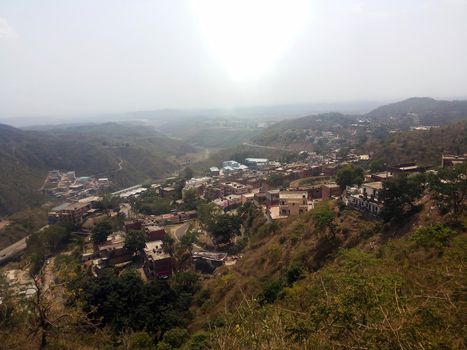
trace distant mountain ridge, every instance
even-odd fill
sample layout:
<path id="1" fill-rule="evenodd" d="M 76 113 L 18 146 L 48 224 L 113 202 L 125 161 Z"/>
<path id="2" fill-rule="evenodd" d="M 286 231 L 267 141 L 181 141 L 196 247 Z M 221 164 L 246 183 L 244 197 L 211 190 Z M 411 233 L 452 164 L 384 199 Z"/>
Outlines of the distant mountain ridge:
<path id="1" fill-rule="evenodd" d="M 414 97 L 402 101 L 381 106 L 365 114 L 355 114 L 327 113 L 319 114 L 293 119 L 284 120 L 273 125 L 267 128 L 262 132 L 252 138 L 252 142 L 262 145 L 269 146 L 273 145 L 278 146 L 287 147 L 292 144 L 299 147 L 306 141 L 307 135 L 304 135 L 302 131 L 306 129 L 336 131 L 345 134 L 345 130 L 348 126 L 361 120 L 368 120 L 382 126 L 397 129 L 407 130 L 412 126 L 428 125 L 429 126 L 441 126 L 452 123 L 467 120 L 467 100 L 455 101 L 442 101 L 431 98 L 423 97 L 424 98 Z"/>
<path id="2" fill-rule="evenodd" d="M 366 117 L 377 120 L 392 119 L 399 120 L 406 117 L 418 118 L 420 124 L 433 125 L 441 125 L 453 122 L 467 119 L 467 100 L 450 101 L 442 100 L 437 100 L 427 97 L 414 97 L 402 101 L 382 106 L 375 109 L 366 114 Z"/>
<path id="3" fill-rule="evenodd" d="M 172 139 L 147 127 L 125 126 L 115 123 L 105 123 L 45 131 L 32 131 L 19 129 L 0 123 L 0 167 L 0 214 L 10 213 L 23 208 L 39 204 L 43 198 L 37 190 L 41 185 L 48 170 L 52 169 L 75 170 L 78 175 L 93 175 L 100 174 L 110 177 L 113 182 L 119 186 L 131 185 L 152 178 L 162 177 L 172 172 L 176 166 L 166 158 L 194 151 L 192 147 L 180 141 Z M 117 172 L 119 161 L 123 161 L 123 168 Z"/>

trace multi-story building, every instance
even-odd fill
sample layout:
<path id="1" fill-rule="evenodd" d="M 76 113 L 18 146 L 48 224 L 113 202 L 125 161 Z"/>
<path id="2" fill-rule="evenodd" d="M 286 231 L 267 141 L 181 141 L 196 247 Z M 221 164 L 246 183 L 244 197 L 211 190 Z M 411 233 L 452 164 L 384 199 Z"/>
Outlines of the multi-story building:
<path id="1" fill-rule="evenodd" d="M 48 214 L 48 224 L 63 223 L 70 223 L 74 225 L 78 225 L 82 223 L 88 212 L 91 208 L 91 203 L 64 203 L 52 209 Z"/>
<path id="2" fill-rule="evenodd" d="M 330 197 L 335 197 L 340 196 L 342 192 L 340 188 L 340 186 L 335 183 L 328 183 L 330 184 L 326 184 L 322 185 L 322 199 L 324 200 L 332 198 Z"/>
<path id="3" fill-rule="evenodd" d="M 164 251 L 163 246 L 163 242 L 159 240 L 147 242 L 144 249 L 144 258 L 145 260 L 144 269 L 149 278 L 153 278 L 166 279 L 172 275 L 173 265 L 173 261 L 172 257 L 168 253 Z"/>
<path id="4" fill-rule="evenodd" d="M 352 207 L 361 211 L 374 215 L 379 215 L 383 207 L 383 203 L 380 198 L 380 192 L 382 188 L 382 182 L 372 182 L 370 183 L 366 183 L 359 187 L 347 187 L 346 191 L 346 195 L 344 196 L 344 200 L 348 206 Z"/>
<path id="5" fill-rule="evenodd" d="M 462 154 L 464 155 L 443 155 L 442 158 L 442 165 L 441 163 L 442 168 L 450 167 L 467 162 L 467 154 Z"/>
<path id="6" fill-rule="evenodd" d="M 224 191 L 224 195 L 228 195 L 233 194 L 240 195 L 249 192 L 249 190 L 248 186 L 242 184 L 237 182 L 226 182 L 222 184 Z"/>
<path id="7" fill-rule="evenodd" d="M 283 191 L 279 193 L 279 212 L 281 216 L 291 216 L 300 215 L 308 211 L 308 205 L 307 192 L 301 191 L 297 192 L 293 191 Z"/>

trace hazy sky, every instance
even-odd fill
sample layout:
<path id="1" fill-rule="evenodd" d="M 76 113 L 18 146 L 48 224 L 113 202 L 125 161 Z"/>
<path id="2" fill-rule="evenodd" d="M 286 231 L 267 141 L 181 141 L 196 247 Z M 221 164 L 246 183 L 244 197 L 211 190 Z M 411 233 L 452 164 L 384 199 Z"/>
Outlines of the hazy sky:
<path id="1" fill-rule="evenodd" d="M 28 115 L 59 115 L 176 108 L 226 107 L 368 100 L 391 100 L 413 96 L 427 96 L 446 98 L 467 96 L 467 0 L 369 0 L 363 1 L 341 0 L 231 0 L 0 0 L 0 117 Z"/>

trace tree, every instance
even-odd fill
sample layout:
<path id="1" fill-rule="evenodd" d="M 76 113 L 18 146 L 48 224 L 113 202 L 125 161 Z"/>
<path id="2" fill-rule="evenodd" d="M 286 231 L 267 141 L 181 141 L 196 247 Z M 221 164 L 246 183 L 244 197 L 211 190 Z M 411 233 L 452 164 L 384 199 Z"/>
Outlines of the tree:
<path id="1" fill-rule="evenodd" d="M 416 176 L 414 177 L 409 177 L 405 175 L 400 175 L 393 178 L 383 181 L 382 188 L 379 196 L 384 204 L 381 215 L 386 222 L 392 219 L 397 220 L 402 218 L 406 215 L 410 213 L 416 208 L 415 201 L 420 198 L 423 192 L 423 184 L 421 178 Z"/>
<path id="2" fill-rule="evenodd" d="M 102 199 L 98 202 L 97 203 L 97 207 L 102 210 L 114 210 L 119 208 L 121 201 L 119 197 L 110 195 L 111 194 L 105 194 Z"/>
<path id="3" fill-rule="evenodd" d="M 169 253 L 167 254 L 173 255 L 174 249 L 175 240 L 169 235 L 165 235 L 162 239 L 163 244 L 163 248 L 164 252 Z"/>
<path id="4" fill-rule="evenodd" d="M 282 186 L 284 182 L 284 177 L 278 174 L 271 174 L 268 178 L 268 182 L 271 186 L 276 187 Z"/>
<path id="5" fill-rule="evenodd" d="M 187 233 L 180 238 L 180 242 L 182 246 L 183 247 L 189 251 L 191 255 L 193 244 L 197 242 L 198 240 L 197 236 L 197 232 L 190 230 Z"/>
<path id="6" fill-rule="evenodd" d="M 383 160 L 377 159 L 379 160 L 375 160 L 370 163 L 370 171 L 373 173 L 377 172 L 384 171 L 386 167 L 385 164 Z"/>
<path id="7" fill-rule="evenodd" d="M 230 241 L 234 236 L 239 234 L 242 221 L 238 215 L 220 214 L 216 215 L 214 219 L 208 228 L 214 239 L 218 243 L 226 243 Z"/>
<path id="8" fill-rule="evenodd" d="M 206 229 L 211 225 L 214 220 L 215 214 L 217 213 L 218 209 L 214 203 L 210 203 L 202 202 L 203 203 L 199 203 L 197 208 L 198 214 L 198 218 L 205 229 Z"/>
<path id="9" fill-rule="evenodd" d="M 356 185 L 360 186 L 364 180 L 364 170 L 360 167 L 354 165 L 348 164 L 350 165 L 345 165 L 339 169 L 336 175 L 336 182 L 341 188 L 343 190 L 348 186 Z"/>
<path id="10" fill-rule="evenodd" d="M 145 246 L 147 239 L 144 231 L 138 230 L 132 230 L 127 233 L 127 234 L 125 238 L 125 242 L 124 245 L 125 249 L 129 250 L 130 251 L 134 254 L 135 253 L 143 250 Z"/>
<path id="11" fill-rule="evenodd" d="M 335 224 L 334 221 L 336 214 L 330 207 L 329 202 L 325 201 L 320 203 L 311 211 L 311 215 L 314 222 L 315 229 L 319 232 L 323 232 L 328 227 L 333 233 Z"/>
<path id="12" fill-rule="evenodd" d="M 197 205 L 197 194 L 195 189 L 187 189 L 183 191 L 183 203 L 181 207 L 181 209 L 186 210 L 192 210 L 196 209 Z"/>
<path id="13" fill-rule="evenodd" d="M 183 172 L 182 177 L 184 180 L 188 180 L 192 178 L 193 178 L 194 172 L 190 167 L 185 167 L 187 168 L 184 168 Z"/>
<path id="14" fill-rule="evenodd" d="M 455 166 L 438 170 L 436 174 L 430 174 L 428 177 L 429 188 L 433 191 L 434 197 L 442 211 L 448 212 L 449 211 L 456 215 L 459 215 L 463 213 L 465 209 L 465 201 L 467 197 L 467 163 L 459 164 Z"/>
<path id="15" fill-rule="evenodd" d="M 112 225 L 109 220 L 103 220 L 105 221 L 101 221 L 96 224 L 93 230 L 92 239 L 95 244 L 99 244 L 104 243 L 107 239 L 108 236 L 112 233 L 113 229 Z"/>

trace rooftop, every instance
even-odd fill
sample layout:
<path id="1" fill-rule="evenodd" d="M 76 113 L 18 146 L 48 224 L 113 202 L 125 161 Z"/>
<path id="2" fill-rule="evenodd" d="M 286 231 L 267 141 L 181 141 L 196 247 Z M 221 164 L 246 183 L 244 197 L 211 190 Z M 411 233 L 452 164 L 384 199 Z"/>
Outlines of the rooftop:
<path id="1" fill-rule="evenodd" d="M 301 200 L 303 198 L 307 198 L 307 192 L 280 192 L 279 194 L 279 198 L 282 199 L 297 199 Z"/>
<path id="2" fill-rule="evenodd" d="M 374 189 L 382 189 L 382 182 L 378 181 L 379 182 L 375 182 L 367 183 L 363 184 L 363 186 L 368 187 Z"/>
<path id="3" fill-rule="evenodd" d="M 160 240 L 156 240 L 158 241 L 146 242 L 146 244 L 144 250 L 145 253 L 148 258 L 149 259 L 154 261 L 163 259 L 170 258 L 170 255 L 163 250 L 163 242 Z"/>

